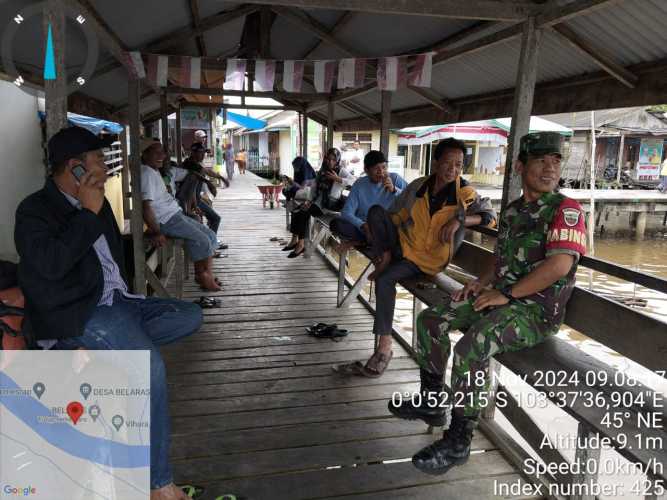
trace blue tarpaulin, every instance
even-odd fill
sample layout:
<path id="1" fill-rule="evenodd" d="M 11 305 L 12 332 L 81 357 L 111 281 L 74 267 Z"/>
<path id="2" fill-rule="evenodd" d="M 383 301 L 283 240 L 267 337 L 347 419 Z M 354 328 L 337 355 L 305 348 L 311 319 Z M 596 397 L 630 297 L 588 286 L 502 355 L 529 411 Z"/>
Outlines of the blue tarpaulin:
<path id="1" fill-rule="evenodd" d="M 97 135 L 101 133 L 102 131 L 113 134 L 118 134 L 122 132 L 123 128 L 120 124 L 113 122 L 68 112 L 67 116 L 68 118 L 68 123 L 73 126 L 78 126 L 86 129 Z M 38 115 L 41 120 L 45 120 L 45 113 L 39 110 Z"/>
<path id="2" fill-rule="evenodd" d="M 227 119 L 247 129 L 261 129 L 267 126 L 267 122 L 262 120 L 257 119 L 247 116 L 227 111 Z M 222 116 L 222 110 L 218 115 Z"/>

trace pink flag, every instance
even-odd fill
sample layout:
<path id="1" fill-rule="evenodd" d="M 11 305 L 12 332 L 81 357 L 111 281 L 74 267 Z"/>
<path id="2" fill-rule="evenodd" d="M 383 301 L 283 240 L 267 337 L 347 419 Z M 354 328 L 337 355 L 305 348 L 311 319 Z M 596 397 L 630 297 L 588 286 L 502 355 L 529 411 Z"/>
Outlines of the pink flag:
<path id="1" fill-rule="evenodd" d="M 227 90 L 233 90 L 238 91 L 243 90 L 245 81 L 246 61 L 241 59 L 227 59 L 226 78 L 223 87 Z"/>
<path id="2" fill-rule="evenodd" d="M 127 60 L 131 68 L 131 73 L 135 78 L 142 79 L 146 77 L 145 67 L 140 52 L 132 51 L 134 52 L 125 52 Z"/>
<path id="3" fill-rule="evenodd" d="M 378 59 L 377 74 L 378 87 L 382 90 L 394 91 L 406 85 L 407 81 L 407 57 L 386 57 Z"/>
<path id="4" fill-rule="evenodd" d="M 272 91 L 274 86 L 276 69 L 276 62 L 271 60 L 256 60 L 255 65 L 255 78 L 254 89 L 257 91 Z"/>
<path id="5" fill-rule="evenodd" d="M 427 53 L 425 54 L 421 54 L 416 56 L 414 65 L 409 74 L 408 83 L 413 86 L 422 87 L 431 87 L 432 61 L 433 53 Z"/>
<path id="6" fill-rule="evenodd" d="M 283 67 L 283 89 L 288 92 L 301 92 L 304 70 L 304 61 L 286 60 L 285 59 Z"/>
<path id="7" fill-rule="evenodd" d="M 183 87 L 188 88 L 199 89 L 201 85 L 201 58 L 183 56 L 180 60 L 181 61 L 179 84 Z"/>
<path id="8" fill-rule="evenodd" d="M 160 87 L 167 87 L 168 65 L 168 56 L 161 55 L 149 54 L 148 57 L 147 77 L 146 75 L 147 80 Z"/>
<path id="9" fill-rule="evenodd" d="M 334 81 L 336 66 L 336 61 L 330 60 L 324 60 L 322 61 L 315 61 L 314 66 L 314 85 L 317 92 L 322 93 L 327 93 L 331 92 L 332 86 Z"/>
<path id="10" fill-rule="evenodd" d="M 337 88 L 339 89 L 360 87 L 364 84 L 365 72 L 365 67 L 366 59 L 345 58 L 347 59 L 341 59 L 339 63 L 338 80 Z"/>

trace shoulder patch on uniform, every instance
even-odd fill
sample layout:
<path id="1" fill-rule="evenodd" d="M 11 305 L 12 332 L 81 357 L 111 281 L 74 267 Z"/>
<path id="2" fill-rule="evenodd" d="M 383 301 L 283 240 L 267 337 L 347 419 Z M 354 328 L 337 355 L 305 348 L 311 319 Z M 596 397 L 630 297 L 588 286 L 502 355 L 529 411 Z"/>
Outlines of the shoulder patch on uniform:
<path id="1" fill-rule="evenodd" d="M 565 208 L 562 210 L 564 221 L 567 226 L 574 227 L 579 223 L 579 219 L 581 215 L 581 212 L 578 208 Z"/>

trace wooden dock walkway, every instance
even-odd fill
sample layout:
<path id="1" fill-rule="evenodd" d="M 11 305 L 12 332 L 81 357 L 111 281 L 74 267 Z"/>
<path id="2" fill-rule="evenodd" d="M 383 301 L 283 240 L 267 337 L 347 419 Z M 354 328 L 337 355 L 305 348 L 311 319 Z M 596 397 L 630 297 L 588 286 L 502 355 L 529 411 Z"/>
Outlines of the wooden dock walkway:
<path id="1" fill-rule="evenodd" d="M 427 434 L 425 424 L 394 419 L 385 407 L 393 391 L 411 392 L 419 389 L 419 373 L 413 360 L 397 344 L 389 370 L 380 379 L 344 378 L 331 371 L 333 363 L 366 358 L 373 352 L 372 316 L 359 302 L 344 311 L 336 308 L 337 278 L 319 257 L 287 259 L 279 243 L 269 241 L 272 236 L 286 236 L 283 209 L 263 209 L 255 185 L 259 180 L 250 174 L 236 177 L 231 189 L 221 191 L 216 206 L 223 216 L 223 238 L 229 245 L 226 258 L 216 260 L 216 270 L 223 283 L 223 292 L 207 294 L 221 299 L 220 309 L 205 309 L 205 323 L 199 333 L 164 350 L 170 385 L 173 440 L 172 454 L 177 484 L 189 483 L 206 486 L 205 499 L 231 493 L 239 499 L 407 499 L 436 498 L 449 499 L 534 498 L 494 495 L 493 484 L 522 481 L 519 473 L 481 432 L 476 432 L 473 455 L 465 466 L 454 468 L 445 476 L 428 476 L 417 471 L 409 461 L 413 454 L 439 436 Z M 303 329 L 318 321 L 335 322 L 352 332 L 341 342 L 310 338 Z M 193 282 L 187 283 L 184 299 L 192 301 L 203 294 Z"/>

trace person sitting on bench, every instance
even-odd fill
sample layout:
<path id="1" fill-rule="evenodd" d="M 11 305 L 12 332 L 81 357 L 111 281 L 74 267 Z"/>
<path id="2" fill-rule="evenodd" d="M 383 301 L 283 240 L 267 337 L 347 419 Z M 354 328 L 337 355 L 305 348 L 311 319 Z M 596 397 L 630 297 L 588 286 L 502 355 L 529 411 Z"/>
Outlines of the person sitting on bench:
<path id="1" fill-rule="evenodd" d="M 462 242 L 466 227 L 482 225 L 491 227 L 495 225 L 496 215 L 488 199 L 482 200 L 476 192 L 460 175 L 463 167 L 466 148 L 463 142 L 449 137 L 437 144 L 434 153 L 433 174 L 411 182 L 388 211 L 378 204 L 370 208 L 367 219 L 367 237 L 375 269 L 368 278 L 376 282 L 376 310 L 373 328 L 373 333 L 379 337 L 378 347 L 365 365 L 360 362 L 339 366 L 337 370 L 342 373 L 377 378 L 383 374 L 392 357 L 392 327 L 396 295 L 396 284 L 402 280 L 419 277 L 422 273 L 435 275 L 446 267 Z"/>
<path id="2" fill-rule="evenodd" d="M 84 348 L 92 350 L 150 350 L 150 500 L 188 500 L 183 491 L 174 485 L 169 456 L 170 439 L 169 406 L 165 366 L 158 348 L 195 333 L 202 323 L 202 311 L 196 304 L 172 299 L 149 298 L 130 294 L 124 272 L 122 240 L 111 207 L 104 194 L 107 171 L 102 150 L 111 143 L 82 128 L 73 127 L 60 130 L 47 142 L 51 172 L 43 188 L 22 201 L 16 212 L 15 241 L 20 260 L 18 271 L 19 284 L 25 296 L 25 310 L 31 336 L 42 346 L 65 350 Z M 165 186 L 157 173 L 159 183 Z"/>
<path id="3" fill-rule="evenodd" d="M 176 199 L 169 193 L 159 171 L 164 160 L 165 154 L 161 144 L 153 139 L 141 139 L 142 179 L 143 218 L 148 228 L 148 233 L 156 247 L 162 247 L 166 242 L 166 237 L 183 239 L 190 258 L 194 262 L 195 272 L 195 281 L 204 289 L 210 291 L 217 291 L 221 290 L 219 282 L 213 274 L 213 257 L 216 253 L 217 242 L 215 233 L 209 228 L 184 214 Z"/>
<path id="4" fill-rule="evenodd" d="M 388 173 L 384 154 L 379 151 L 370 151 L 363 159 L 366 176 L 360 178 L 354 183 L 348 196 L 340 216 L 333 219 L 330 224 L 331 232 L 343 240 L 339 250 L 361 245 L 367 244 L 366 235 L 367 231 L 366 220 L 369 208 L 377 204 L 386 209 L 391 205 L 407 186 L 407 182 L 399 175 L 395 173 Z"/>
<path id="5" fill-rule="evenodd" d="M 585 213 L 577 202 L 555 191 L 560 177 L 562 136 L 555 132 L 541 132 L 524 135 L 520 141 L 520 152 L 515 167 L 522 179 L 523 195 L 508 205 L 502 214 L 494 256 L 488 263 L 487 269 L 444 303 L 425 310 L 417 318 L 417 356 L 420 367 L 422 404 L 417 407 L 407 400 L 398 405 L 389 402 L 389 411 L 400 418 L 420 419 L 432 425 L 444 425 L 445 405 L 454 406 L 451 424 L 442 439 L 418 452 L 413 458 L 414 467 L 431 474 L 444 474 L 454 465 L 465 463 L 469 456 L 473 431 L 489 391 L 488 373 L 489 359 L 499 353 L 523 350 L 536 345 L 558 332 L 565 316 L 565 307 L 573 291 L 578 260 L 586 253 Z M 444 375 L 451 349 L 449 331 L 459 330 L 465 333 L 455 346 L 451 382 L 451 393 L 444 392 Z"/>
<path id="6" fill-rule="evenodd" d="M 334 147 L 327 151 L 326 156 L 314 182 L 310 187 L 308 199 L 292 211 L 290 230 L 292 234 L 292 240 L 281 250 L 286 251 L 292 250 L 287 258 L 296 258 L 305 251 L 305 237 L 310 216 L 319 216 L 323 214 L 323 210 L 338 211 L 342 208 L 343 203 L 342 194 L 345 186 L 351 186 L 356 179 L 344 168 L 340 164 L 340 151 Z"/>
<path id="7" fill-rule="evenodd" d="M 288 186 L 283 189 L 282 192 L 287 201 L 292 201 L 298 191 L 314 183 L 316 177 L 316 173 L 310 163 L 303 156 L 296 156 L 292 162 L 293 172 L 293 179 L 287 178 L 288 182 Z"/>

